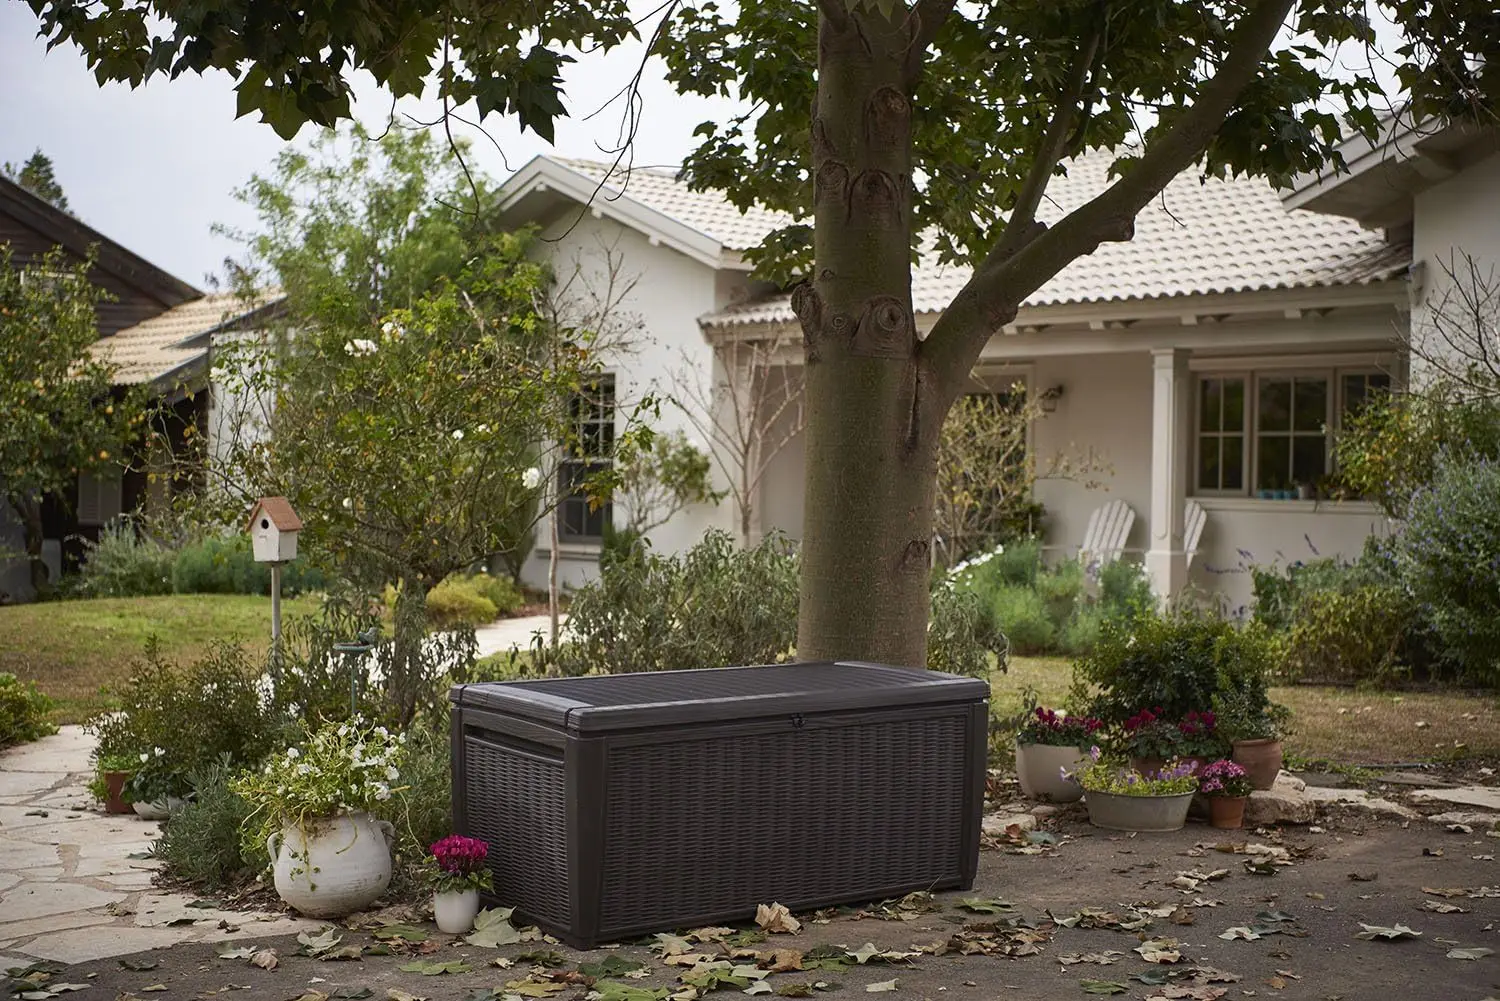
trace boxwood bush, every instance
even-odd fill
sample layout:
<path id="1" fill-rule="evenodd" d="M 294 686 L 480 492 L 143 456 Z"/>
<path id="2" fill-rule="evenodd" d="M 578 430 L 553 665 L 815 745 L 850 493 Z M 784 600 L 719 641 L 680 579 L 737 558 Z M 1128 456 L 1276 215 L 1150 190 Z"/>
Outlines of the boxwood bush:
<path id="1" fill-rule="evenodd" d="M 13 674 L 0 672 L 0 748 L 32 741 L 55 732 L 57 728 L 50 722 L 50 713 L 54 706 L 52 700 L 39 690 L 34 681 L 22 681 Z"/>

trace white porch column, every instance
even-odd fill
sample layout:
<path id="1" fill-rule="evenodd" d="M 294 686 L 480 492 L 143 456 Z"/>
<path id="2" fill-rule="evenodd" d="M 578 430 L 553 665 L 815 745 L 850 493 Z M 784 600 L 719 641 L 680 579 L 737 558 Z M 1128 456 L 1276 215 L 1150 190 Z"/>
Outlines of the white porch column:
<path id="1" fill-rule="evenodd" d="M 1162 602 L 1177 594 L 1187 584 L 1187 562 L 1185 548 L 1185 511 L 1188 473 L 1191 390 L 1187 351 L 1179 348 L 1153 350 L 1152 479 L 1148 549 L 1144 563 L 1154 592 Z"/>

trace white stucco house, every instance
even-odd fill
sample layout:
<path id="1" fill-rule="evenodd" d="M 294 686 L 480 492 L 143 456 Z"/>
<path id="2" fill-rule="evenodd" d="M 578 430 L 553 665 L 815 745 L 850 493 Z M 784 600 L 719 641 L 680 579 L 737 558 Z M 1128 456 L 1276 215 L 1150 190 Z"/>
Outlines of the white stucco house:
<path id="1" fill-rule="evenodd" d="M 1077 550 L 1091 511 L 1118 497 L 1138 513 L 1126 549 L 1144 562 L 1159 593 L 1174 593 L 1189 583 L 1220 594 L 1231 611 L 1249 602 L 1249 564 L 1358 553 L 1369 535 L 1392 530 L 1373 504 L 1322 497 L 1322 479 L 1332 471 L 1331 434 L 1372 389 L 1405 384 L 1411 373 L 1404 340 L 1431 300 L 1438 259 L 1456 250 L 1500 260 L 1500 148 L 1494 131 L 1439 130 L 1427 135 L 1393 129 L 1382 144 L 1353 140 L 1345 147 L 1348 173 L 1304 178 L 1280 194 L 1261 181 L 1179 178 L 1140 216 L 1132 242 L 1106 245 L 1069 267 L 1029 299 L 1013 323 L 993 336 L 975 373 L 993 388 L 1018 381 L 1056 403 L 1033 432 L 1037 455 L 1090 448 L 1110 466 L 1097 489 L 1070 482 L 1042 482 L 1036 491 L 1047 512 L 1045 543 L 1058 556 Z M 622 401 L 650 390 L 669 394 L 685 363 L 707 380 L 727 343 L 772 338 L 798 343 L 800 336 L 787 295 L 751 281 L 743 253 L 786 219 L 761 210 L 742 213 L 716 194 L 690 192 L 671 169 L 638 168 L 613 175 L 601 164 L 539 156 L 502 185 L 503 222 L 538 225 L 555 260 L 586 269 L 608 246 L 638 282 L 629 297 L 644 329 L 639 347 L 612 365 L 615 391 Z M 802 452 L 796 439 L 777 454 L 759 487 L 757 527 L 799 536 L 802 523 Z M 566 509 L 559 555 L 564 581 L 578 584 L 596 567 L 602 512 L 590 520 Z M 1044 218 L 1056 218 L 1102 189 L 1110 156 L 1089 153 L 1052 182 Z M 967 277 L 966 270 L 925 263 L 912 277 L 919 329 L 926 332 Z M 725 506 L 687 510 L 652 536 L 659 551 L 689 546 L 710 524 L 732 529 L 733 513 Z M 1192 560 L 1183 550 L 1185 508 L 1191 498 L 1207 513 Z M 539 579 L 549 549 L 545 530 L 531 569 Z M 662 424 L 690 428 L 687 416 L 666 407 Z M 785 364 L 800 366 L 800 350 L 787 350 Z"/>

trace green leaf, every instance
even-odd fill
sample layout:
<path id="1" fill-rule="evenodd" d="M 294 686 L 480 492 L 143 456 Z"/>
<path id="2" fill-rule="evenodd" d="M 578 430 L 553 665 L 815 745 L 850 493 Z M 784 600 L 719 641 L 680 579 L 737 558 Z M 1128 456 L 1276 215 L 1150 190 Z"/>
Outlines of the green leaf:
<path id="1" fill-rule="evenodd" d="M 1084 993 L 1098 995 L 1113 995 L 1127 992 L 1129 988 L 1127 984 L 1118 982 L 1094 979 L 1080 979 L 1080 986 Z"/>
<path id="2" fill-rule="evenodd" d="M 671 992 L 669 988 L 650 989 L 613 980 L 602 980 L 597 982 L 587 996 L 592 1001 L 666 1001 Z"/>
<path id="3" fill-rule="evenodd" d="M 622 957 L 611 953 L 600 962 L 580 964 L 578 971 L 587 976 L 595 978 L 616 977 L 642 970 L 646 968 L 646 964 L 638 961 Z"/>
<path id="4" fill-rule="evenodd" d="M 463 939 L 466 943 L 479 947 L 493 948 L 522 942 L 521 933 L 511 923 L 509 919 L 514 909 L 509 908 L 482 909 L 475 917 L 473 931 Z"/>
<path id="5" fill-rule="evenodd" d="M 423 928 L 405 924 L 389 924 L 376 929 L 372 933 L 373 937 L 382 940 L 400 940 L 412 943 L 420 943 L 426 941 L 428 934 Z"/>
<path id="6" fill-rule="evenodd" d="M 156 969 L 160 964 L 160 960 L 152 959 L 131 959 L 127 958 L 118 960 L 119 965 L 125 969 L 140 972 L 148 971 Z"/>
<path id="7" fill-rule="evenodd" d="M 1423 934 L 1399 923 L 1393 926 L 1375 926 L 1361 923 L 1361 931 L 1355 934 L 1356 939 L 1369 940 L 1399 940 L 1420 938 Z"/>
<path id="8" fill-rule="evenodd" d="M 892 980 L 876 982 L 866 985 L 865 990 L 867 993 L 888 992 L 899 990 L 899 979 L 890 979 Z"/>
<path id="9" fill-rule="evenodd" d="M 961 908 L 975 913 L 988 914 L 1007 914 L 1016 910 L 1015 905 L 1001 898 L 990 898 L 971 897 L 960 900 L 957 906 Z"/>
<path id="10" fill-rule="evenodd" d="M 460 959 L 451 961 L 417 961 L 405 964 L 398 968 L 403 972 L 417 973 L 424 976 L 467 973 L 472 969 Z"/>
<path id="11" fill-rule="evenodd" d="M 1495 950 L 1487 947 L 1467 947 L 1450 949 L 1446 954 L 1446 958 L 1461 960 L 1477 960 L 1492 955 Z"/>

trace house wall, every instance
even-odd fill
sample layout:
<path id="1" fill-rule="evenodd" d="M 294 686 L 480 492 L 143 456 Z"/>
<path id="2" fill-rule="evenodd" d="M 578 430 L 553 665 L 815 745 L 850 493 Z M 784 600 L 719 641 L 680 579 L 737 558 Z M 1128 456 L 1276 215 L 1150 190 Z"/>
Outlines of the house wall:
<path id="1" fill-rule="evenodd" d="M 1439 309 L 1452 284 L 1443 267 L 1456 265 L 1462 273 L 1467 270 L 1461 254 L 1472 255 L 1480 274 L 1500 282 L 1500 197 L 1500 153 L 1494 153 L 1464 168 L 1459 173 L 1415 195 L 1413 207 L 1413 263 L 1425 265 L 1425 293 L 1413 312 L 1413 330 L 1419 344 L 1429 327 L 1432 311 Z M 1424 366 L 1419 358 L 1413 358 L 1413 375 L 1420 380 Z"/>
<path id="2" fill-rule="evenodd" d="M 636 282 L 618 312 L 640 326 L 629 338 L 629 347 L 608 360 L 615 377 L 621 428 L 630 406 L 654 393 L 661 402 L 660 416 L 650 420 L 657 432 L 683 431 L 702 448 L 708 447 L 704 436 L 670 400 L 684 379 L 711 386 L 713 355 L 698 326 L 698 317 L 722 307 L 734 292 L 736 281 L 673 249 L 649 241 L 647 237 L 608 218 L 578 217 L 576 205 L 543 230 L 545 248 L 560 276 L 571 275 L 576 264 L 587 279 L 586 288 L 603 289 L 611 254 L 622 263 L 616 281 Z M 710 526 L 733 530 L 732 504 L 698 505 L 685 510 L 651 534 L 651 544 L 657 552 L 677 552 L 694 544 Z M 597 574 L 598 545 L 590 543 L 563 543 L 560 547 L 559 582 L 565 587 L 577 587 Z M 537 546 L 523 570 L 523 580 L 534 586 L 544 586 L 548 570 L 550 527 L 546 520 L 539 524 Z"/>

